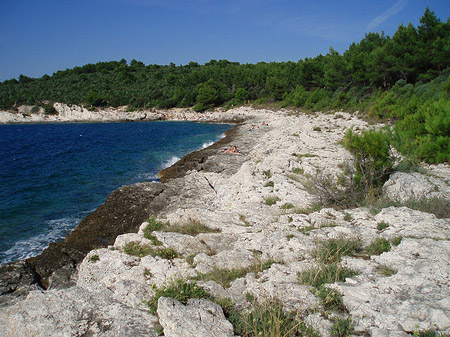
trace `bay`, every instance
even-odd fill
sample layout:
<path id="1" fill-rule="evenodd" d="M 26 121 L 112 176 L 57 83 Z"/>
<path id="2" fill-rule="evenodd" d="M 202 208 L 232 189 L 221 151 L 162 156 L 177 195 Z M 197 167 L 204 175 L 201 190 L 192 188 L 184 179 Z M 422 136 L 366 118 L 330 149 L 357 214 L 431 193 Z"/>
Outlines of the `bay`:
<path id="1" fill-rule="evenodd" d="M 174 163 L 188 153 L 211 144 L 221 138 L 230 125 L 186 122 L 130 122 L 128 123 L 82 123 L 66 124 L 0 125 L 0 264 L 37 255 L 52 242 L 63 239 L 87 215 L 104 202 L 108 194 L 123 185 L 147 181 L 156 181 L 158 171 Z"/>

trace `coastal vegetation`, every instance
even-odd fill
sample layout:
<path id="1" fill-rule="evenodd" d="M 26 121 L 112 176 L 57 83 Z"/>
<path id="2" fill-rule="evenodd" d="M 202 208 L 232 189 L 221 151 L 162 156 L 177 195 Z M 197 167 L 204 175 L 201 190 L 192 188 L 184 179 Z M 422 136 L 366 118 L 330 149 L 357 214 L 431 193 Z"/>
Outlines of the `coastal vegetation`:
<path id="1" fill-rule="evenodd" d="M 212 60 L 202 65 L 192 61 L 186 65 L 147 65 L 134 59 L 129 63 L 125 60 L 88 64 L 37 78 L 31 78 L 24 75 L 0 83 L 0 108 L 13 109 L 22 104 L 42 105 L 47 114 L 55 113 L 52 102 L 83 105 L 90 108 L 127 105 L 129 109 L 188 107 L 201 111 L 219 106 L 228 107 L 251 103 L 276 103 L 281 106 L 313 111 L 335 110 L 358 111 L 371 119 L 392 121 L 394 126 L 384 140 L 377 139 L 395 147 L 414 161 L 422 160 L 431 163 L 448 162 L 450 158 L 450 58 L 450 20 L 442 21 L 427 7 L 418 25 L 400 25 L 392 37 L 377 33 L 367 33 L 361 41 L 352 43 L 342 55 L 331 47 L 326 55 L 302 59 L 297 62 L 261 62 L 254 64 L 241 64 L 224 60 Z M 383 137 L 373 133 L 365 136 L 373 139 Z M 361 178 L 368 178 L 368 182 L 374 178 L 369 175 Z"/>

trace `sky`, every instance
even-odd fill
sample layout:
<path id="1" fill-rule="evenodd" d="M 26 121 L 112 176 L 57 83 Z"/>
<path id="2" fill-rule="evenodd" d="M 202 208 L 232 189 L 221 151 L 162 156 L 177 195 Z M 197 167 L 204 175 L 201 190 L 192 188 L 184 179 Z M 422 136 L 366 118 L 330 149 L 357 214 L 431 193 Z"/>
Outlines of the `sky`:
<path id="1" fill-rule="evenodd" d="M 369 32 L 383 32 L 392 37 L 399 25 L 411 23 L 417 26 L 427 6 L 444 22 L 450 17 L 450 0 L 224 0 L 0 0 L 0 81 L 17 78 L 22 74 L 34 78 L 84 64 L 125 59 L 129 62 L 134 59 L 149 64 L 170 64 L 183 65 L 192 61 L 203 64 L 213 59 L 245 63 L 294 61 L 327 53 L 331 46 L 342 54 L 354 42 L 358 42 Z"/>

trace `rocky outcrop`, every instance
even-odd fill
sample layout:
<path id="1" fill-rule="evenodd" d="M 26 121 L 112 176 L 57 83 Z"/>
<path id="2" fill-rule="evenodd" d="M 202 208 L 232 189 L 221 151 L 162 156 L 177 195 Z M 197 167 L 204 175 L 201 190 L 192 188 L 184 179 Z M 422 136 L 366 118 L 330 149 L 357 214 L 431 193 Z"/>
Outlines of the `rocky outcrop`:
<path id="1" fill-rule="evenodd" d="M 77 267 L 89 251 L 112 244 L 118 235 L 130 232 L 137 231 L 142 222 L 151 214 L 159 211 L 164 203 L 164 197 L 160 197 L 164 190 L 163 185 L 156 183 L 142 183 L 129 186 L 123 186 L 109 195 L 105 203 L 80 223 L 72 233 L 68 235 L 64 241 L 51 244 L 41 255 L 30 258 L 23 262 L 13 263 L 0 266 L 0 290 L 11 297 L 27 294 L 27 290 L 34 289 L 36 285 L 46 288 L 66 288 L 75 284 Z M 0 296 L 0 303 L 6 301 L 6 297 Z"/>
<path id="2" fill-rule="evenodd" d="M 318 198 L 310 190 L 310 175 L 337 175 L 352 157 L 339 143 L 348 127 L 363 129 L 369 126 L 363 121 L 347 113 L 307 115 L 295 115 L 283 111 L 273 112 L 243 108 L 229 113 L 244 117 L 246 121 L 234 129 L 232 141 L 208 148 L 205 155 L 192 156 L 194 164 L 188 164 L 189 160 L 181 161 L 184 171 L 179 167 L 167 171 L 166 182 L 145 201 L 137 197 L 125 207 L 146 208 L 147 216 L 153 212 L 161 221 L 180 226 L 195 222 L 213 228 L 217 232 L 194 235 L 161 229 L 145 234 L 148 222 L 142 221 L 136 232 L 120 235 L 109 246 L 90 251 L 80 264 L 72 287 L 44 292 L 32 291 L 28 297 L 0 310 L 0 327 L 10 335 L 16 330 L 46 335 L 31 326 L 33 319 L 48 326 L 49 331 L 69 331 L 76 326 L 84 333 L 101 336 L 106 335 L 102 328 L 109 317 L 103 310 L 99 316 L 91 316 L 93 306 L 103 304 L 112 309 L 111 315 L 117 314 L 115 304 L 120 303 L 123 312 L 136 314 L 136 320 L 126 314 L 121 317 L 139 335 L 143 330 L 155 335 L 157 328 L 154 323 L 158 320 L 167 336 L 231 336 L 233 332 L 218 306 L 206 300 L 193 299 L 184 305 L 171 298 L 160 297 L 156 315 L 151 315 L 141 303 L 155 294 L 155 288 L 166 285 L 177 278 L 187 280 L 203 274 L 196 283 L 215 298 L 230 298 L 238 310 L 248 310 L 254 301 L 279 300 L 286 311 L 292 311 L 322 336 L 329 336 L 333 325 L 339 318 L 351 318 L 356 333 L 377 336 L 406 336 L 417 330 L 437 329 L 450 333 L 450 293 L 448 285 L 450 277 L 450 219 L 405 207 L 388 207 L 375 214 L 366 208 L 339 210 L 328 208 L 313 211 L 308 209 Z M 361 243 L 363 252 L 342 258 L 340 266 L 353 270 L 355 275 L 326 286 L 340 292 L 346 310 L 327 309 L 317 290 L 299 281 L 299 275 L 318 266 L 316 251 L 321 243 L 340 238 L 356 240 Z M 395 173 L 386 185 L 386 193 L 399 200 L 418 191 L 442 192 L 441 198 L 447 198 L 449 169 L 447 165 L 425 167 L 427 172 L 410 174 L 420 186 L 409 186 L 411 179 Z M 153 242 L 158 242 L 154 249 L 173 249 L 179 254 L 171 259 L 137 253 L 132 256 L 125 252 L 130 245 L 153 247 Z M 390 249 L 379 255 L 363 253 L 376 239 L 389 243 Z M 219 270 L 244 273 L 226 283 L 206 276 Z M 67 316 L 67 327 L 60 328 L 59 318 L 67 309 L 62 302 L 72 305 L 74 313 Z M 53 305 L 58 312 L 45 316 L 37 315 L 43 305 Z M 221 150 L 231 144 L 238 146 L 239 154 L 226 153 Z M 439 188 L 427 189 L 430 182 Z M 114 336 L 112 327 L 106 331 Z"/>
<path id="3" fill-rule="evenodd" d="M 189 337 L 193 336 L 200 337 L 233 337 L 233 327 L 231 323 L 226 320 L 221 307 L 216 304 L 204 299 L 190 299 L 186 306 L 178 301 L 171 298 L 161 297 L 158 302 L 158 307 L 157 312 L 160 323 L 164 330 L 164 336 L 169 337 Z"/>

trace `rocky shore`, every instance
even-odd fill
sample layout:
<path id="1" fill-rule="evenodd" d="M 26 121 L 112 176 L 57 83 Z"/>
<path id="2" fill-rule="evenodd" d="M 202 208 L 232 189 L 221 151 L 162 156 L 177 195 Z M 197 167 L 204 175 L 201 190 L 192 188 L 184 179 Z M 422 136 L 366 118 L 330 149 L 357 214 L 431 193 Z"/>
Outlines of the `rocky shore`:
<path id="1" fill-rule="evenodd" d="M 115 122 L 138 121 L 151 121 L 160 120 L 183 121 L 214 122 L 239 122 L 241 118 L 232 114 L 224 113 L 220 111 L 215 111 L 200 113 L 196 112 L 191 109 L 187 109 L 175 108 L 167 110 L 158 110 L 128 111 L 126 106 L 117 108 L 105 108 L 89 109 L 83 106 L 71 105 L 60 103 L 53 103 L 54 113 L 46 113 L 43 107 L 37 106 L 20 106 L 14 111 L 0 111 L 0 124 L 15 124 L 38 123 L 83 122 Z"/>
<path id="2" fill-rule="evenodd" d="M 198 279 L 196 284 L 214 297 L 231 299 L 236 309 L 245 313 L 254 301 L 263 302 L 275 299 L 320 336 L 330 336 L 337 322 L 351 322 L 355 334 L 377 336 L 406 336 L 416 331 L 434 330 L 450 333 L 450 219 L 397 204 L 375 212 L 367 208 L 336 210 L 332 208 L 312 208 L 318 199 L 311 188 L 311 177 L 340 174 L 352 157 L 339 143 L 349 126 L 356 131 L 368 128 L 367 123 L 348 113 L 322 114 L 296 114 L 290 111 L 273 111 L 239 108 L 225 112 L 215 112 L 211 119 L 242 121 L 223 140 L 204 150 L 192 153 L 170 168 L 161 172 L 162 183 L 146 183 L 123 187 L 109 196 L 105 204 L 84 220 L 65 243 L 53 245 L 39 257 L 12 265 L 1 273 L 10 277 L 1 280 L 0 330 L 7 336 L 159 336 L 163 330 L 165 336 L 234 336 L 233 328 L 221 307 L 207 299 L 191 299 L 185 305 L 169 297 L 160 297 L 155 315 L 143 301 L 151 300 L 156 291 L 176 280 Z M 343 307 L 329 309 L 327 299 L 320 296 L 320 289 L 302 280 L 302 276 L 318 266 L 317 249 L 328 242 L 341 239 L 359 241 L 362 252 L 340 258 L 339 268 L 354 271 L 340 282 L 329 282 L 327 287 L 340 293 Z M 425 167 L 418 172 L 393 174 L 384 186 L 384 194 L 400 201 L 434 197 L 450 200 L 450 167 L 444 164 Z M 378 254 L 365 253 L 377 239 L 389 243 L 390 249 Z M 200 223 L 210 229 L 197 234 L 179 230 Z M 151 216 L 168 226 L 149 229 L 147 219 Z M 215 275 L 228 272 L 238 275 L 227 282 L 220 281 Z M 147 252 L 170 252 L 170 256 L 131 251 L 130 247 L 147 248 Z M 51 251 L 58 247 L 64 258 L 58 260 Z M 223 152 L 230 144 L 236 146 L 238 153 Z M 73 242 L 77 248 L 64 247 Z"/>

